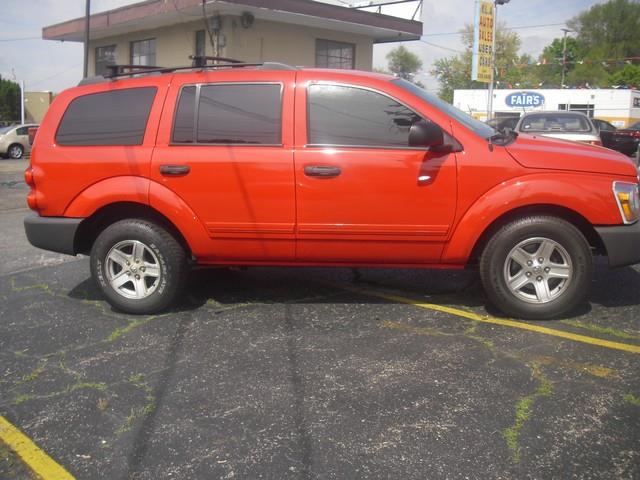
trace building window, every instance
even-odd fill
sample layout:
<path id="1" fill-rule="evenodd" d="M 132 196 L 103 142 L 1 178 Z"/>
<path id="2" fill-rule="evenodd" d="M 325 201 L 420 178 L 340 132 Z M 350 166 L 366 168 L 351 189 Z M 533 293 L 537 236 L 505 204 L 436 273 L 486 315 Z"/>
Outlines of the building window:
<path id="1" fill-rule="evenodd" d="M 108 46 L 97 47 L 95 50 L 95 75 L 104 75 L 108 71 L 107 66 L 116 64 L 116 59 L 115 55 L 116 45 L 110 45 Z"/>
<path id="2" fill-rule="evenodd" d="M 174 143 L 197 143 L 253 145 L 281 145 L 281 94 L 282 86 L 278 84 L 222 84 L 220 85 L 203 85 L 199 87 L 186 86 L 182 90 L 176 113 L 172 139 Z M 196 120 L 195 103 L 199 97 Z M 197 125 L 193 124 L 197 119 Z"/>
<path id="3" fill-rule="evenodd" d="M 142 144 L 144 134 L 151 107 L 157 91 L 156 87 L 144 87 L 118 90 L 87 95 L 75 98 L 69 105 L 64 114 L 56 135 L 56 142 L 60 145 L 138 145 Z"/>
<path id="4" fill-rule="evenodd" d="M 141 65 L 152 66 L 156 65 L 156 43 L 155 38 L 131 42 L 131 65 Z"/>
<path id="5" fill-rule="evenodd" d="M 205 45 L 206 43 L 205 30 L 199 30 L 195 32 L 195 56 L 205 56 Z"/>
<path id="6" fill-rule="evenodd" d="M 308 144 L 313 145 L 409 147 L 409 131 L 412 124 L 420 120 L 420 116 L 401 104 L 387 96 L 372 91 L 354 87 L 345 86 L 316 84 L 308 87 Z"/>
<path id="7" fill-rule="evenodd" d="M 595 106 L 592 104 L 558 104 L 558 110 L 569 111 L 575 111 L 583 113 L 590 118 L 594 118 L 594 110 Z"/>
<path id="8" fill-rule="evenodd" d="M 316 67 L 324 68 L 351 69 L 355 69 L 355 44 L 318 39 L 316 41 Z"/>

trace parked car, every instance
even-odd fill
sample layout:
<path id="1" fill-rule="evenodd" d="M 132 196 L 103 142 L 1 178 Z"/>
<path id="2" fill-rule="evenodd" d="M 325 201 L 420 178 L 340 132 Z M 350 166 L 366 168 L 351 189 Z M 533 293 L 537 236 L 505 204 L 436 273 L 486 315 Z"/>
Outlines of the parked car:
<path id="1" fill-rule="evenodd" d="M 509 116 L 511 117 L 499 118 L 495 118 L 487 121 L 486 123 L 495 129 L 495 130 L 503 132 L 507 129 L 514 130 L 519 120 L 520 116 Z"/>
<path id="2" fill-rule="evenodd" d="M 544 112 L 525 113 L 520 119 L 515 129 L 517 132 L 533 134 L 554 138 L 596 145 L 602 144 L 598 131 L 589 118 L 584 114 L 580 112 L 565 111 L 553 112 L 546 111 Z"/>
<path id="3" fill-rule="evenodd" d="M 613 125 L 606 121 L 598 119 L 592 119 L 594 125 L 598 128 L 603 146 L 620 152 L 631 157 L 637 154 L 640 141 L 640 122 L 634 124 L 627 129 L 618 129 Z"/>
<path id="4" fill-rule="evenodd" d="M 627 157 L 611 150 L 539 136 L 500 133 L 413 84 L 388 75 L 357 71 L 296 68 L 267 63 L 260 65 L 222 64 L 169 70 L 128 78 L 116 77 L 66 90 L 56 97 L 38 131 L 25 178 L 31 189 L 26 200 L 35 213 L 24 220 L 28 240 L 37 247 L 67 254 L 89 253 L 92 277 L 114 308 L 133 313 L 155 312 L 171 305 L 184 287 L 189 266 L 254 265 L 361 267 L 478 268 L 488 299 L 508 315 L 538 319 L 562 316 L 585 299 L 591 284 L 594 254 L 606 255 L 612 267 L 640 262 L 640 233 L 637 171 Z M 591 126 L 588 122 L 560 117 L 560 125 Z"/>
<path id="5" fill-rule="evenodd" d="M 24 124 L 22 125 L 18 125 L 0 128 L 0 157 L 7 157 L 13 159 L 21 159 L 25 154 L 30 152 L 31 148 L 28 135 L 28 129 L 38 125 L 30 124 Z"/>

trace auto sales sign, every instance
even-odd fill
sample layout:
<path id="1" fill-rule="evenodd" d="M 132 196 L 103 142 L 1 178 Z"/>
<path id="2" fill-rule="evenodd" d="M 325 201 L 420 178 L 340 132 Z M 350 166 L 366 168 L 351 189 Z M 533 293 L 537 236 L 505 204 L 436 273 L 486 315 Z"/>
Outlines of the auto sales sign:
<path id="1" fill-rule="evenodd" d="M 472 64 L 472 80 L 487 83 L 491 81 L 492 58 L 494 38 L 494 2 L 485 0 L 476 0 L 476 7 L 474 25 L 474 38 Z"/>
<path id="2" fill-rule="evenodd" d="M 539 107 L 543 105 L 545 101 L 545 97 L 539 93 L 533 92 L 521 91 L 523 92 L 515 92 L 508 95 L 505 100 L 507 106 L 515 108 L 530 108 Z"/>

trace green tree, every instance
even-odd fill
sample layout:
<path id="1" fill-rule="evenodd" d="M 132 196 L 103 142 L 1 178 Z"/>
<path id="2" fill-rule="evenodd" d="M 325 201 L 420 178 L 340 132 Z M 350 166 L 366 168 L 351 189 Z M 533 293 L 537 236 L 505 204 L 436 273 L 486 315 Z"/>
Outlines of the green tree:
<path id="1" fill-rule="evenodd" d="M 581 48 L 584 58 L 597 59 L 593 54 L 597 54 L 600 59 L 617 58 L 635 56 L 640 52 L 640 3 L 636 0 L 610 0 L 606 3 L 595 5 L 588 10 L 580 14 L 568 22 L 568 26 L 576 32 L 576 38 Z"/>
<path id="2" fill-rule="evenodd" d="M 388 67 L 391 72 L 401 78 L 413 82 L 415 76 L 421 69 L 423 64 L 417 55 L 409 51 L 402 44 L 388 53 L 386 57 L 388 61 Z"/>
<path id="3" fill-rule="evenodd" d="M 460 31 L 465 51 L 459 55 L 440 59 L 436 61 L 431 72 L 438 80 L 440 84 L 439 96 L 449 102 L 453 102 L 453 93 L 455 89 L 486 88 L 486 83 L 471 81 L 472 55 L 474 33 L 472 25 L 467 25 Z M 537 81 L 531 77 L 531 69 L 528 64 L 533 62 L 529 56 L 519 56 L 521 41 L 517 33 L 506 29 L 505 25 L 500 23 L 496 31 L 496 83 L 505 85 L 518 84 L 524 88 Z"/>
<path id="4" fill-rule="evenodd" d="M 617 86 L 622 86 L 636 89 L 640 88 L 640 65 L 632 65 L 630 64 L 614 73 L 611 77 L 611 84 Z"/>
<path id="5" fill-rule="evenodd" d="M 560 88 L 562 81 L 562 68 L 564 45 L 565 40 L 562 38 L 555 38 L 551 43 L 545 47 L 539 59 L 540 65 L 537 69 L 537 75 L 540 83 L 547 88 Z M 566 39 L 566 62 L 565 73 L 568 73 L 575 68 L 577 61 L 582 58 L 580 43 L 577 39 L 568 36 Z"/>
<path id="6" fill-rule="evenodd" d="M 5 121 L 15 121 L 20 118 L 20 88 L 17 83 L 9 80 L 3 79 L 0 76 L 0 120 Z"/>

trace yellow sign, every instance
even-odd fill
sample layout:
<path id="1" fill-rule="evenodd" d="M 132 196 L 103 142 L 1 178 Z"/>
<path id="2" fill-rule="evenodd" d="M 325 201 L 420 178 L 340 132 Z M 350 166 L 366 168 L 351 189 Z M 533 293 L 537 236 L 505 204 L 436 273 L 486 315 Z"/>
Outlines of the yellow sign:
<path id="1" fill-rule="evenodd" d="M 493 1 L 481 0 L 476 0 L 476 12 L 475 17 L 473 55 L 472 74 L 472 80 L 487 83 L 491 82 L 491 75 L 494 33 L 494 5 Z"/>

